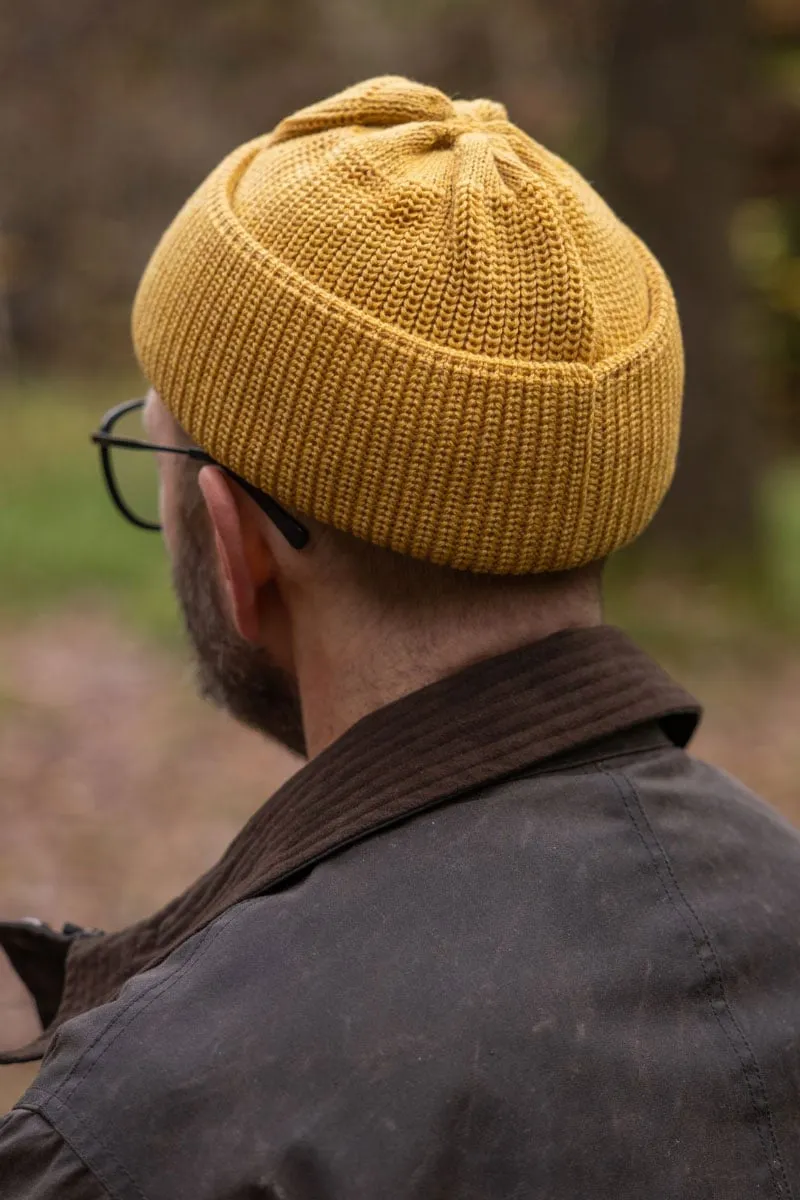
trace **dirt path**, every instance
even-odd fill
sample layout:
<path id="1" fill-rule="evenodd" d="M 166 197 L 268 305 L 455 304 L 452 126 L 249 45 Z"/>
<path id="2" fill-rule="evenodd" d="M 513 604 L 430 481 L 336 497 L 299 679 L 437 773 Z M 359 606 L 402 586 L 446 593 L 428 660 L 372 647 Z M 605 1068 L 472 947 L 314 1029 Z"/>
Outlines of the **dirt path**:
<path id="1" fill-rule="evenodd" d="M 130 922 L 168 900 L 216 859 L 246 818 L 296 767 L 295 761 L 194 698 L 190 670 L 128 634 L 105 617 L 76 612 L 0 632 L 0 791 L 4 832 L 0 848 L 0 912 L 9 917 L 36 915 L 57 924 L 66 920 L 113 929 Z M 742 656 L 718 655 L 676 673 L 709 707 L 704 727 L 694 746 L 696 753 L 728 768 L 800 824 L 800 648 L 793 652 Z M 0 964 L 0 1040 L 16 1043 L 34 1029 L 33 1015 L 4 962 Z M 29 1070 L 0 1070 L 0 1113 L 22 1089 Z"/>

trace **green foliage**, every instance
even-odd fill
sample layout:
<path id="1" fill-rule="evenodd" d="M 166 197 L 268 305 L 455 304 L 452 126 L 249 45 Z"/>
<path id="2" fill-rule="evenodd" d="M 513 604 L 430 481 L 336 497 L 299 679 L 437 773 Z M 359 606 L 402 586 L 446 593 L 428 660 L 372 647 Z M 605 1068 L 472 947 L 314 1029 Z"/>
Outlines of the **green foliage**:
<path id="1" fill-rule="evenodd" d="M 735 257 L 751 282 L 762 294 L 769 308 L 777 315 L 795 320 L 800 318 L 800 257 L 793 254 L 792 233 L 789 208 L 774 198 L 760 197 L 742 204 L 735 216 L 732 232 L 732 244 Z"/>
<path id="2" fill-rule="evenodd" d="M 795 628 L 800 629 L 800 461 L 785 463 L 773 469 L 767 478 L 763 491 L 763 511 L 767 561 L 769 565 L 771 582 L 777 608 L 783 619 Z"/>

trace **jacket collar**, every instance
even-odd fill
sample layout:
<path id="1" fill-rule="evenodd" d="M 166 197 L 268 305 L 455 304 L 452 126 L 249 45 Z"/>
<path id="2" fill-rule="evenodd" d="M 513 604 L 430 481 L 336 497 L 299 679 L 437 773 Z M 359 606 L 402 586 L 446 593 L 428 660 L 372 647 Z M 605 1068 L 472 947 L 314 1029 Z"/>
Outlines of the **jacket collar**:
<path id="1" fill-rule="evenodd" d="M 0 943 L 34 995 L 46 1029 L 37 1040 L 19 1050 L 0 1054 L 0 1063 L 41 1058 L 55 1029 L 68 1019 L 111 999 L 129 977 L 154 965 L 236 902 L 264 892 L 340 848 L 406 816 L 596 743 L 601 758 L 604 741 L 637 726 L 657 722 L 674 745 L 687 745 L 701 713 L 696 703 L 618 629 L 605 626 L 566 631 L 497 657 L 478 662 L 366 716 L 286 782 L 243 828 L 216 866 L 158 913 L 120 932 L 108 934 L 58 933 L 38 924 L 0 923 Z"/>

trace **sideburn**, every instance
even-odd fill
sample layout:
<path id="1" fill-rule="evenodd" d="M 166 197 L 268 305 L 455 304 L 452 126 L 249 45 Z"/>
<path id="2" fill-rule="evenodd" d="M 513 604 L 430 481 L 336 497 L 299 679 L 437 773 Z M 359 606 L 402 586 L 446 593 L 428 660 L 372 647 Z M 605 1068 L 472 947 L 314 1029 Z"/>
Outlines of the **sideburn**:
<path id="1" fill-rule="evenodd" d="M 306 756 L 307 750 L 299 696 L 294 682 L 272 661 L 264 650 L 242 639 L 228 618 L 216 571 L 212 533 L 193 464 L 186 463 L 178 485 L 177 526 L 172 569 L 173 583 L 196 660 L 199 688 L 202 695 L 230 714 L 238 721 L 276 740 L 295 753 Z"/>

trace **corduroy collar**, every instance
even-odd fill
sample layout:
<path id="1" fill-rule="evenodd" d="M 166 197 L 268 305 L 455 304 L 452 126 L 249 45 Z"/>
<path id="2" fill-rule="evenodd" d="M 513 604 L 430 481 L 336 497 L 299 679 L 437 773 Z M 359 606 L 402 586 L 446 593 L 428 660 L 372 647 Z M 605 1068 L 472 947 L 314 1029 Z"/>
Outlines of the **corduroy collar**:
<path id="1" fill-rule="evenodd" d="M 20 1062 L 42 1057 L 54 1030 L 66 1020 L 111 999 L 130 976 L 151 967 L 235 903 L 261 893 L 344 846 L 414 813 L 530 768 L 654 721 L 675 745 L 686 746 L 700 718 L 697 703 L 619 630 L 603 626 L 567 631 L 503 655 L 478 662 L 368 715 L 286 782 L 250 820 L 214 868 L 158 913 L 118 933 L 76 936 L 18 922 L 0 925 L 0 942 L 36 998 L 46 1029 L 38 1039 L 22 1049 L 0 1054 L 0 1062 Z"/>

